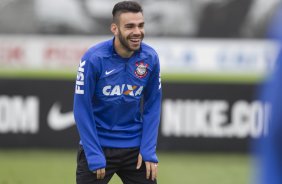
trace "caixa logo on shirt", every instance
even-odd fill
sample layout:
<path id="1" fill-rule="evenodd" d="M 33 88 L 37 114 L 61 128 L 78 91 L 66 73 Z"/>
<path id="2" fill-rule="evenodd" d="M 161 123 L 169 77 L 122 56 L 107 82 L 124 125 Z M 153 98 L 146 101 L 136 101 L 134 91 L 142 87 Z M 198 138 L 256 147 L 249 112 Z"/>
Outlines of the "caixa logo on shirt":
<path id="1" fill-rule="evenodd" d="M 117 96 L 124 95 L 135 96 L 139 96 L 141 95 L 143 90 L 143 86 L 135 86 L 127 84 L 124 84 L 120 85 L 108 85 L 104 87 L 102 91 L 105 96 Z"/>

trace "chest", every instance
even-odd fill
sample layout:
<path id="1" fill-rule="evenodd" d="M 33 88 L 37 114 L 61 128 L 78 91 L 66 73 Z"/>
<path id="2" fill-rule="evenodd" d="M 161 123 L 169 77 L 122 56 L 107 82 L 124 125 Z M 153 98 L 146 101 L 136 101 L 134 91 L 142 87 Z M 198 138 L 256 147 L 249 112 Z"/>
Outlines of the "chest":
<path id="1" fill-rule="evenodd" d="M 100 76 L 96 84 L 96 95 L 101 96 L 115 97 L 120 96 L 138 97 L 142 95 L 144 88 L 148 85 L 150 76 L 152 73 L 152 66 L 151 62 L 147 59 L 132 59 L 128 60 L 120 61 L 111 60 L 103 62 L 101 69 Z"/>

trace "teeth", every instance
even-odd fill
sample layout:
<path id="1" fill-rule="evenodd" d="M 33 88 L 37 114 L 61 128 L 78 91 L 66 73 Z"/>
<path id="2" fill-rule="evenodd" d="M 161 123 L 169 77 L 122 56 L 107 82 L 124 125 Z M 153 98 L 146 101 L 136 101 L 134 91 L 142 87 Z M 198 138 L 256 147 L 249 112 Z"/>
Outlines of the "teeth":
<path id="1" fill-rule="evenodd" d="M 133 42 L 139 42 L 139 39 L 129 39 Z"/>

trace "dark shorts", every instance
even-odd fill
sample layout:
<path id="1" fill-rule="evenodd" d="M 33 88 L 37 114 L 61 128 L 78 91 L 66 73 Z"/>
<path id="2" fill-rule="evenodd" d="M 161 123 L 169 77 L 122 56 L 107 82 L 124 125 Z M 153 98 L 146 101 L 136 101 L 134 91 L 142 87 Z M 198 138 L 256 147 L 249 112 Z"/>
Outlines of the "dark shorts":
<path id="1" fill-rule="evenodd" d="M 123 149 L 113 148 L 104 148 L 104 153 L 106 157 L 107 166 L 106 167 L 106 173 L 105 178 L 101 180 L 96 178 L 96 174 L 93 173 L 89 170 L 86 158 L 82 146 L 80 146 L 78 151 L 77 160 L 76 180 L 77 184 L 107 184 L 115 173 L 120 177 L 124 184 L 155 184 L 158 182 L 150 179 L 146 179 L 146 169 L 144 161 L 141 167 L 138 171 L 136 168 L 139 151 L 139 148 L 127 148 Z"/>

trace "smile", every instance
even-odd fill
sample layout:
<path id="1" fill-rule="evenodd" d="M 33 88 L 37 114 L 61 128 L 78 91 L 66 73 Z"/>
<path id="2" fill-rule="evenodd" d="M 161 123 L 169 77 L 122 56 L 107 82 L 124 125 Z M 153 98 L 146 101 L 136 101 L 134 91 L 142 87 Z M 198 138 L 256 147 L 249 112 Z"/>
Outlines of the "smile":
<path id="1" fill-rule="evenodd" d="M 142 39 L 136 38 L 131 38 L 130 41 L 135 43 L 139 43 L 141 40 Z"/>

